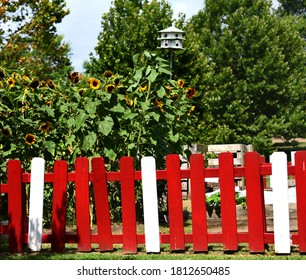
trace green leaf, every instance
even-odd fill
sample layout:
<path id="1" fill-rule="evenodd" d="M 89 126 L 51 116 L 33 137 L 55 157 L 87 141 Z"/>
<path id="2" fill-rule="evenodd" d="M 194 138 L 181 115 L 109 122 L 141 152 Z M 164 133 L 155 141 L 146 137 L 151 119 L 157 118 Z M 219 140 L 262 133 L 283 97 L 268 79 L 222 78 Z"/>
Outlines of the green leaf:
<path id="1" fill-rule="evenodd" d="M 117 154 L 112 150 L 114 149 L 110 149 L 110 150 L 106 148 L 104 148 L 104 152 L 105 156 L 111 160 L 115 160 L 117 156 Z"/>
<path id="2" fill-rule="evenodd" d="M 133 113 L 129 110 L 127 110 L 124 112 L 123 119 L 127 120 L 128 119 L 132 120 L 133 119 L 138 116 L 136 115 L 138 114 Z"/>
<path id="3" fill-rule="evenodd" d="M 116 112 L 119 113 L 123 113 L 125 110 L 125 108 L 120 105 L 117 105 L 113 107 L 110 111 Z"/>
<path id="4" fill-rule="evenodd" d="M 48 106 L 44 105 L 42 105 L 41 108 L 41 110 L 47 112 L 47 113 L 50 117 L 54 117 L 54 110 Z"/>
<path id="5" fill-rule="evenodd" d="M 158 73 L 155 69 L 151 69 L 153 70 L 150 72 L 150 74 L 147 79 L 148 79 L 149 82 L 153 83 L 156 79 L 158 77 Z"/>
<path id="6" fill-rule="evenodd" d="M 112 118 L 108 116 L 106 116 L 104 120 L 99 122 L 98 123 L 98 131 L 104 135 L 107 136 L 111 131 L 114 125 L 114 122 Z"/>
<path id="7" fill-rule="evenodd" d="M 97 139 L 97 137 L 96 133 L 92 132 L 91 132 L 86 136 L 84 138 L 82 147 L 85 152 L 87 152 L 95 143 Z"/>
<path id="8" fill-rule="evenodd" d="M 169 136 L 171 141 L 175 143 L 178 142 L 180 135 L 179 133 L 176 133 L 174 136 L 173 133 L 174 132 L 170 131 Z"/>
<path id="9" fill-rule="evenodd" d="M 148 76 L 150 74 L 152 67 L 151 69 L 151 65 L 147 65 L 149 66 L 147 67 L 145 75 Z"/>
<path id="10" fill-rule="evenodd" d="M 55 155 L 56 144 L 52 141 L 45 141 L 44 140 L 43 145 L 52 156 L 56 156 Z"/>
<path id="11" fill-rule="evenodd" d="M 85 112 L 83 111 L 76 117 L 75 122 L 75 126 L 77 132 L 84 124 L 87 118 L 87 116 Z"/>
<path id="12" fill-rule="evenodd" d="M 163 98 L 166 92 L 165 88 L 162 86 L 157 90 L 157 95 L 159 98 Z"/>
<path id="13" fill-rule="evenodd" d="M 135 71 L 134 78 L 136 81 L 140 81 L 142 77 L 142 69 L 138 69 Z"/>
<path id="14" fill-rule="evenodd" d="M 160 119 L 160 114 L 159 114 L 154 111 L 154 112 L 149 113 L 149 115 L 151 118 L 152 116 L 154 120 L 158 122 Z"/>

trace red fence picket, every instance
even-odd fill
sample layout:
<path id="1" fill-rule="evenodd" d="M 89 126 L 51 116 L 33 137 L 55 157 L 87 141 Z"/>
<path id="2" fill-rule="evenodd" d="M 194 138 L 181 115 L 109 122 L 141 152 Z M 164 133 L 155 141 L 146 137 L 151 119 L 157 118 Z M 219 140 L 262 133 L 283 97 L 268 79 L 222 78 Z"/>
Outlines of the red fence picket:
<path id="1" fill-rule="evenodd" d="M 8 184 L 9 188 L 8 203 L 8 211 L 9 223 L 8 227 L 9 239 L 9 249 L 11 253 L 21 252 L 23 248 L 24 226 L 25 200 L 24 199 L 25 191 L 22 187 L 22 180 L 21 176 L 22 172 L 21 168 L 21 164 L 19 160 L 10 160 L 7 165 L 8 173 Z"/>
<path id="2" fill-rule="evenodd" d="M 184 229 L 183 211 L 182 200 L 181 177 L 180 164 L 180 160 L 178 155 L 168 155 L 166 158 L 167 182 L 168 184 L 168 206 L 169 222 L 170 244 L 170 249 L 173 251 L 180 251 L 185 250 Z"/>
<path id="3" fill-rule="evenodd" d="M 222 226 L 222 233 L 224 248 L 225 251 L 234 251 L 238 250 L 238 241 L 237 230 L 236 211 L 235 189 L 234 180 L 234 174 L 233 157 L 232 153 L 229 152 L 220 154 L 219 159 L 219 167 L 220 189 L 221 206 L 221 210 L 222 220 L 221 218 Z"/>
<path id="4" fill-rule="evenodd" d="M 204 157 L 199 154 L 197 155 L 192 155 L 190 159 L 190 174 L 191 196 L 192 225 L 193 243 L 193 250 L 196 252 L 208 252 L 208 239 L 207 228 L 206 209 L 205 186 L 205 180 Z"/>
<path id="5" fill-rule="evenodd" d="M 90 208 L 89 185 L 89 164 L 87 158 L 77 158 L 75 164 L 75 177 L 76 199 L 76 220 L 78 240 L 78 250 L 81 251 L 87 252 L 91 251 L 91 244 L 90 221 Z"/>
<path id="6" fill-rule="evenodd" d="M 121 190 L 122 215 L 122 221 L 123 243 L 123 249 L 125 253 L 137 253 L 137 239 L 136 216 L 135 185 L 134 170 L 134 166 L 133 159 L 129 157 L 124 157 L 120 159 Z"/>
<path id="7" fill-rule="evenodd" d="M 110 209 L 108 199 L 108 193 L 107 186 L 106 173 L 104 163 L 104 158 L 93 158 L 91 162 L 92 164 L 92 181 L 94 189 L 94 194 L 97 225 L 98 235 L 99 251 L 110 251 L 113 249 L 112 232 L 111 228 Z"/>
<path id="8" fill-rule="evenodd" d="M 182 170 L 180 166 L 180 159 L 178 155 L 167 155 L 166 160 L 166 170 L 156 170 L 157 180 L 167 180 L 168 195 L 167 193 L 169 225 L 169 234 L 160 234 L 161 243 L 169 243 L 171 251 L 184 251 L 186 243 L 192 243 L 194 252 L 208 252 L 208 243 L 222 243 L 225 251 L 237 251 L 239 242 L 248 242 L 250 253 L 264 253 L 265 244 L 274 244 L 273 233 L 266 231 L 263 177 L 271 174 L 271 164 L 264 163 L 259 155 L 253 151 L 245 154 L 245 167 L 237 167 L 233 166 L 233 155 L 229 153 L 219 154 L 219 168 L 205 168 L 203 155 L 191 155 L 190 160 L 190 169 Z M 91 162 L 91 172 L 89 168 L 89 162 L 87 158 L 78 158 L 75 163 L 75 172 L 69 172 L 66 161 L 56 161 L 54 165 L 54 173 L 45 173 L 45 182 L 53 184 L 52 225 L 52 233 L 43 235 L 43 243 L 51 243 L 53 252 L 64 252 L 66 242 L 77 243 L 79 251 L 91 251 L 92 244 L 99 244 L 99 251 L 112 251 L 114 244 L 122 244 L 124 253 L 137 253 L 137 245 L 145 243 L 144 234 L 137 234 L 136 219 L 135 182 L 142 177 L 141 171 L 135 171 L 133 159 L 129 157 L 122 157 L 120 161 L 120 171 L 114 172 L 106 171 L 103 158 L 94 158 Z M 27 241 L 25 184 L 30 182 L 30 174 L 22 172 L 20 161 L 16 160 L 10 160 L 7 166 L 8 183 L 1 185 L 1 192 L 8 193 L 8 210 L 9 222 L 8 231 L 9 248 L 10 252 L 21 252 L 24 245 Z M 306 253 L 306 152 L 296 152 L 295 166 L 288 166 L 288 174 L 296 177 L 298 232 L 292 234 L 292 243 L 298 245 L 301 253 Z M 205 184 L 205 178 L 219 177 L 220 183 L 221 207 L 221 223 L 222 233 L 208 233 L 206 213 Z M 248 224 L 248 232 L 238 232 L 237 227 L 234 177 L 245 177 L 246 181 L 247 216 Z M 116 181 L 120 183 L 122 211 L 122 234 L 112 234 L 108 188 L 108 182 Z M 77 234 L 66 234 L 67 188 L 68 182 L 75 183 L 76 220 Z M 192 231 L 191 235 L 184 232 L 183 203 L 181 184 L 181 179 L 190 179 Z M 91 233 L 90 192 L 92 188 L 98 233 Z"/>
<path id="9" fill-rule="evenodd" d="M 265 216 L 265 207 L 264 202 L 263 191 L 263 187 L 261 183 L 260 166 L 260 155 L 254 152 L 250 152 L 245 155 L 245 170 L 247 201 L 248 232 L 249 236 L 249 248 L 250 252 L 257 253 L 264 252 L 264 240 L 265 222 L 264 224 Z"/>
<path id="10" fill-rule="evenodd" d="M 306 214 L 305 216 L 306 210 L 306 151 L 301 151 L 296 153 L 295 158 L 295 173 L 296 187 L 297 205 L 297 209 L 298 231 L 298 236 L 299 250 L 302 254 L 306 252 Z"/>
<path id="11" fill-rule="evenodd" d="M 65 247 L 65 240 L 66 218 L 66 213 L 67 191 L 68 173 L 67 171 L 68 167 L 66 162 L 61 160 L 62 161 L 56 161 L 54 165 L 53 193 L 52 214 L 52 240 L 51 242 L 52 246 L 52 250 L 56 252 L 63 252 Z"/>

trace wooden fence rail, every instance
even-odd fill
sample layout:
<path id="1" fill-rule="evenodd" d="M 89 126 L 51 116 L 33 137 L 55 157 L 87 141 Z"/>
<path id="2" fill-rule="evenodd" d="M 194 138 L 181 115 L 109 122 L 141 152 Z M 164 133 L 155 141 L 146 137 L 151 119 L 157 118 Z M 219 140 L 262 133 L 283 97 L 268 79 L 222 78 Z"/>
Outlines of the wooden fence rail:
<path id="1" fill-rule="evenodd" d="M 274 153 L 270 159 L 270 163 L 262 163 L 260 155 L 255 152 L 246 152 L 244 160 L 245 166 L 235 167 L 233 163 L 233 155 L 229 152 L 219 154 L 219 168 L 204 168 L 204 155 L 197 154 L 191 155 L 189 168 L 185 170 L 181 169 L 179 155 L 166 156 L 166 170 L 156 170 L 154 157 L 146 157 L 142 159 L 141 170 L 135 170 L 133 159 L 129 157 L 120 158 L 120 172 L 106 171 L 103 158 L 95 158 L 90 161 L 86 158 L 78 158 L 75 163 L 75 172 L 68 172 L 67 162 L 60 160 L 55 162 L 53 173 L 44 172 L 44 160 L 36 158 L 32 161 L 31 173 L 23 173 L 20 160 L 10 160 L 7 164 L 7 183 L 0 185 L 0 194 L 6 193 L 8 197 L 8 227 L 1 226 L 0 235 L 8 235 L 9 252 L 21 252 L 26 244 L 34 251 L 40 251 L 42 243 L 51 243 L 53 252 L 63 252 L 67 243 L 77 243 L 79 251 L 90 252 L 93 244 L 98 244 L 100 251 L 112 251 L 115 244 L 122 244 L 124 253 L 137 253 L 138 245 L 144 244 L 148 253 L 160 253 L 160 244 L 170 244 L 171 251 L 184 251 L 187 244 L 192 244 L 193 252 L 208 252 L 210 243 L 222 243 L 225 251 L 238 251 L 238 243 L 248 243 L 250 253 L 264 253 L 266 244 L 274 244 L 276 253 L 290 253 L 291 245 L 297 245 L 300 253 L 306 253 L 306 151 L 300 151 L 295 153 L 295 165 L 288 165 L 284 153 Z M 218 233 L 210 233 L 207 223 L 205 192 L 205 178 L 219 177 L 222 215 L 221 222 L 222 230 Z M 122 212 L 122 234 L 114 234 L 112 230 L 108 192 L 108 182 L 120 181 Z M 248 230 L 244 232 L 238 231 L 234 181 L 236 177 L 244 177 L 246 184 L 246 195 Z M 159 221 L 157 203 L 157 180 L 166 180 L 169 224 L 169 233 L 161 234 L 159 230 Z M 288 183 L 280 182 L 278 178 L 288 178 L 289 174 L 295 177 L 297 208 L 298 230 L 292 233 L 286 226 L 289 222 L 288 209 Z M 48 234 L 43 234 L 42 223 L 42 208 L 43 198 L 41 194 L 45 183 L 51 183 L 53 187 L 52 212 L 52 231 Z M 274 195 L 274 232 L 267 232 L 265 210 L 263 177 L 271 175 L 271 185 Z M 74 183 L 75 191 L 76 233 L 66 233 L 67 185 L 70 181 Z M 181 180 L 190 179 L 192 233 L 184 233 L 183 202 Z M 135 198 L 135 184 L 137 180 L 142 180 L 144 212 L 144 234 L 137 233 Z M 90 222 L 90 188 L 93 187 L 96 219 L 97 233 L 92 233 Z M 30 197 L 26 198 L 25 183 L 30 184 Z M 25 203 L 28 198 L 30 206 L 28 211 Z M 281 211 L 281 216 L 276 212 Z"/>

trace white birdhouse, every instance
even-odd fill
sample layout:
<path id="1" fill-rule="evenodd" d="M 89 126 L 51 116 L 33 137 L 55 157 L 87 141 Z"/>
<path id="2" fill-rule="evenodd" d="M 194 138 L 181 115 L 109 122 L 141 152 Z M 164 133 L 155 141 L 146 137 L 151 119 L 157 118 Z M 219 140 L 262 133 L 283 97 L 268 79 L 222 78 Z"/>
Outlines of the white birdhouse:
<path id="1" fill-rule="evenodd" d="M 159 32 L 161 35 L 161 37 L 157 39 L 161 41 L 161 43 L 160 48 L 164 49 L 179 50 L 183 49 L 183 42 L 182 44 L 183 36 L 183 31 L 173 26 L 172 26 L 168 28 L 160 31 Z"/>

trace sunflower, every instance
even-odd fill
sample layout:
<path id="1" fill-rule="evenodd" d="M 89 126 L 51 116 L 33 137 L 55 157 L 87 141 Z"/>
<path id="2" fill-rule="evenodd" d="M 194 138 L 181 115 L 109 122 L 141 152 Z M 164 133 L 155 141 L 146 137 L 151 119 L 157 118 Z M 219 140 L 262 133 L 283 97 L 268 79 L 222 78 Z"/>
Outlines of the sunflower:
<path id="1" fill-rule="evenodd" d="M 113 76 L 113 74 L 110 70 L 106 70 L 103 75 L 105 76 L 103 77 L 109 78 Z"/>
<path id="2" fill-rule="evenodd" d="M 183 88 L 184 84 L 185 84 L 184 80 L 180 79 L 177 81 L 178 86 L 180 89 Z"/>
<path id="3" fill-rule="evenodd" d="M 142 92 L 143 92 L 147 90 L 147 85 L 140 85 L 139 89 L 141 93 Z"/>
<path id="4" fill-rule="evenodd" d="M 32 145 L 36 142 L 36 138 L 32 133 L 31 135 L 30 133 L 26 135 L 24 139 L 25 139 L 26 144 L 31 145 Z"/>
<path id="5" fill-rule="evenodd" d="M 28 84 L 29 86 L 30 80 L 30 79 L 27 75 L 23 75 L 22 78 L 22 84 L 27 86 Z"/>
<path id="6" fill-rule="evenodd" d="M 162 111 L 160 112 L 164 112 L 163 105 L 162 101 L 161 101 L 157 99 L 155 99 L 155 105 Z"/>
<path id="7" fill-rule="evenodd" d="M 55 85 L 53 81 L 50 79 L 49 79 L 47 83 L 48 87 L 52 89 L 55 89 Z"/>
<path id="8" fill-rule="evenodd" d="M 193 98 L 195 96 L 196 92 L 197 91 L 193 88 L 189 88 L 186 90 L 186 94 L 189 99 Z"/>
<path id="9" fill-rule="evenodd" d="M 73 72 L 69 74 L 68 75 L 68 80 L 69 80 L 73 83 L 78 83 L 81 77 L 78 72 Z"/>
<path id="10" fill-rule="evenodd" d="M 1 132 L 3 135 L 3 136 L 7 138 L 11 136 L 11 133 L 10 129 L 6 128 L 3 128 L 1 131 Z"/>
<path id="11" fill-rule="evenodd" d="M 39 130 L 44 132 L 47 133 L 49 132 L 47 131 L 49 131 L 51 127 L 51 123 L 48 121 L 43 123 L 40 125 L 40 126 Z"/>
<path id="12" fill-rule="evenodd" d="M 0 79 L 3 79 L 5 76 L 4 70 L 0 69 Z"/>
<path id="13" fill-rule="evenodd" d="M 98 79 L 94 78 L 89 78 L 88 81 L 90 88 L 94 90 L 98 90 L 100 88 L 101 84 L 101 83 Z"/>
<path id="14" fill-rule="evenodd" d="M 36 78 L 35 77 L 29 85 L 31 88 L 36 89 L 39 85 L 39 80 Z"/>
<path id="15" fill-rule="evenodd" d="M 10 88 L 14 87 L 16 82 L 12 77 L 11 77 L 7 79 L 7 84 L 8 84 Z"/>
<path id="16" fill-rule="evenodd" d="M 130 97 L 126 95 L 124 98 L 124 100 L 125 100 L 127 105 L 130 106 L 132 106 L 134 102 L 133 99 L 129 98 Z"/>
<path id="17" fill-rule="evenodd" d="M 108 84 L 107 86 L 106 84 L 105 90 L 107 93 L 111 93 L 115 88 L 116 87 L 112 84 Z"/>

